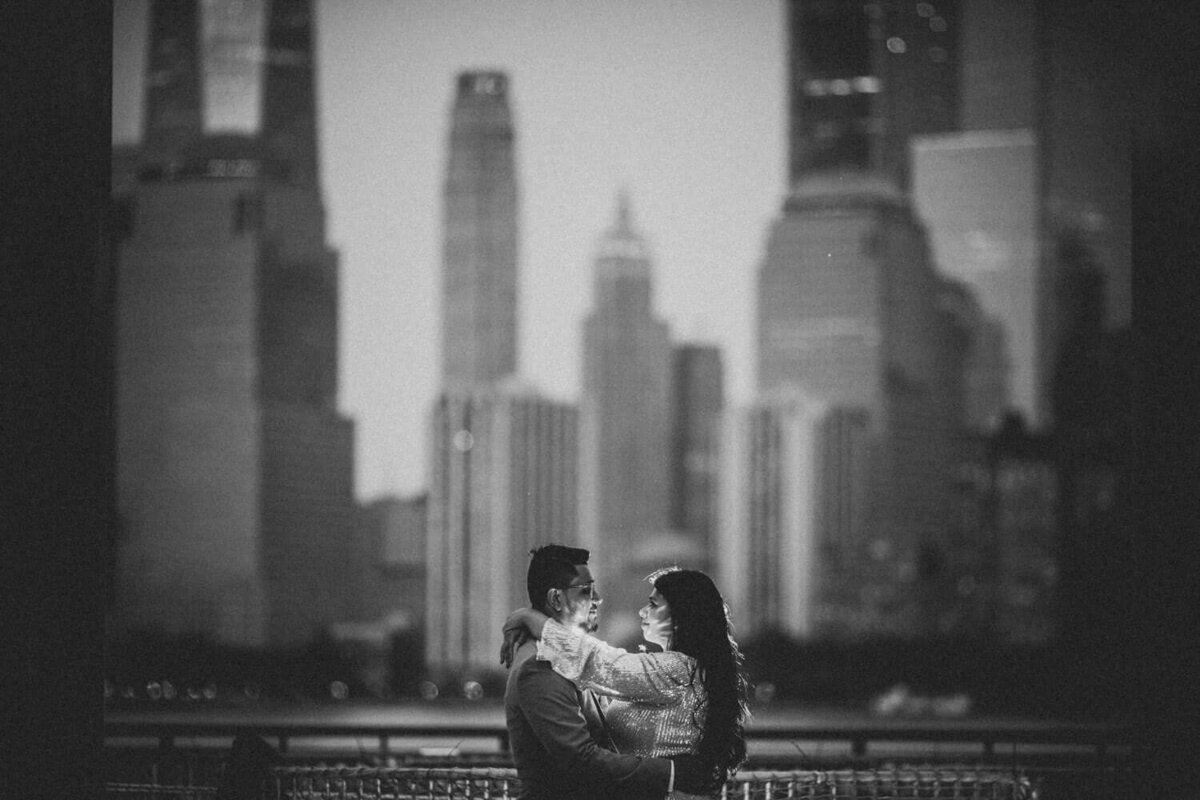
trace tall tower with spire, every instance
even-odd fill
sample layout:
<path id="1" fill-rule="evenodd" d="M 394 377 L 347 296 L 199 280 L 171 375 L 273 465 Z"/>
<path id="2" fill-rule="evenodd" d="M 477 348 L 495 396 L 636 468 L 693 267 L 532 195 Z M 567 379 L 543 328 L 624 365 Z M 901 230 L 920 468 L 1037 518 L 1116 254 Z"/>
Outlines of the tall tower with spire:
<path id="1" fill-rule="evenodd" d="M 452 116 L 444 197 L 443 310 L 442 338 L 443 386 L 448 389 L 490 384 L 517 371 L 517 279 L 518 207 L 514 151 L 514 130 L 509 106 L 507 76 L 498 72 L 464 72 L 458 76 Z"/>
<path id="2" fill-rule="evenodd" d="M 116 197 L 122 237 L 117 254 L 117 393 L 118 487 L 121 528 L 113 632 L 145 630 L 206 635 L 218 641 L 252 646 L 289 645 L 307 641 L 329 623 L 352 618 L 356 609 L 350 572 L 354 509 L 352 424 L 337 412 L 338 262 L 325 240 L 325 219 L 318 168 L 313 26 L 309 0 L 174 2 L 152 2 L 146 82 L 146 124 L 130 179 Z"/>
<path id="3" fill-rule="evenodd" d="M 633 225 L 629 196 L 623 192 L 618 196 L 615 223 L 600 238 L 595 260 L 593 284 L 593 309 L 584 321 L 582 387 L 580 406 L 580 533 L 585 546 L 593 551 L 606 592 L 606 629 L 619 638 L 618 624 L 632 624 L 646 590 L 637 552 L 648 536 L 666 531 L 670 521 L 671 354 L 668 327 L 654 315 L 652 265 L 648 245 Z"/>

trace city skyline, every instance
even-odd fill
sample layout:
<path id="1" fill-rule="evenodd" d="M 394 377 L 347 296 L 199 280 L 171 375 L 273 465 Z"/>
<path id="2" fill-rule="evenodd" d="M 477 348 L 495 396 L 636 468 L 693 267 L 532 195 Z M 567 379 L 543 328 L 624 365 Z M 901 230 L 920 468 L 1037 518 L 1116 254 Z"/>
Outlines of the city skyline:
<path id="1" fill-rule="evenodd" d="M 354 14 L 335 14 L 336 4 L 316 3 L 320 158 L 331 246 L 340 256 L 343 277 L 339 409 L 356 424 L 356 493 L 360 499 L 425 491 L 427 455 L 422 426 L 436 392 L 439 354 L 440 176 L 445 163 L 446 113 L 453 99 L 453 76 L 467 68 L 497 69 L 508 73 L 519 135 L 517 169 L 521 192 L 519 375 L 555 399 L 574 403 L 579 395 L 582 322 L 591 303 L 589 269 L 617 192 L 628 190 L 660 276 L 656 310 L 670 326 L 673 342 L 715 344 L 724 356 L 731 406 L 754 399 L 753 274 L 764 256 L 767 231 L 780 212 L 787 184 L 785 2 L 689 5 L 687 15 L 676 2 L 610 3 L 583 12 L 545 0 L 512 0 L 501 5 L 357 2 Z M 113 136 L 115 145 L 136 141 L 141 122 L 141 45 L 147 0 L 117 0 L 115 17 Z M 1121 261 L 1120 223 L 1099 232 L 1115 247 L 1107 301 L 1110 325 L 1129 322 L 1128 264 Z M 992 5 L 969 3 L 978 36 L 1003 45 Z M 934 252 L 938 271 L 951 274 L 945 253 Z"/>
<path id="2" fill-rule="evenodd" d="M 753 280 L 767 226 L 780 207 L 785 187 L 783 5 L 765 0 L 731 7 L 706 3 L 702 13 L 682 14 L 678 3 L 611 3 L 593 11 L 543 2 L 512 2 L 502 7 L 509 25 L 496 25 L 496 7 L 471 4 L 355 4 L 356 14 L 337 14 L 328 2 L 315 4 L 321 166 L 331 245 L 340 255 L 343 279 L 340 409 L 356 423 L 356 493 L 361 499 L 426 490 L 425 422 L 435 396 L 439 375 L 441 183 L 446 160 L 447 111 L 453 99 L 455 74 L 465 69 L 486 68 L 507 72 L 517 133 L 517 164 L 521 211 L 519 375 L 553 398 L 572 401 L 578 397 L 583 319 L 591 305 L 591 266 L 618 191 L 628 191 L 658 272 L 657 310 L 671 327 L 673 341 L 714 342 L 726 355 L 731 400 L 751 396 Z M 114 145 L 138 139 L 144 0 L 117 0 L 114 33 Z"/>

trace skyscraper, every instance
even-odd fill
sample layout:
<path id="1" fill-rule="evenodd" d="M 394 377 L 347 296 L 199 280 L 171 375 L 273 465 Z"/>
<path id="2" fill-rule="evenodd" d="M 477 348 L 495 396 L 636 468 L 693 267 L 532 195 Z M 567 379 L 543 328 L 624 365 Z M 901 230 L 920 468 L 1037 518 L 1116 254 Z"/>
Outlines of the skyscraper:
<path id="1" fill-rule="evenodd" d="M 508 107 L 509 79 L 498 72 L 464 72 L 457 77 L 451 121 L 444 201 L 443 388 L 431 412 L 425 633 L 427 667 L 443 675 L 479 674 L 496 668 L 495 641 L 504 619 L 514 606 L 528 604 L 525 579 L 530 548 L 551 542 L 571 543 L 576 535 L 577 413 L 575 407 L 546 399 L 517 379 L 517 287 L 518 217 L 513 120 Z"/>
<path id="2" fill-rule="evenodd" d="M 616 636 L 635 627 L 635 613 L 646 590 L 636 569 L 639 547 L 650 535 L 667 531 L 669 522 L 671 348 L 667 326 L 654 315 L 650 249 L 633 226 L 629 198 L 622 193 L 618 199 L 614 225 L 601 236 L 595 261 L 592 311 L 584 321 L 582 387 L 580 405 L 580 533 L 583 545 L 593 551 L 606 598 L 606 615 Z"/>
<path id="3" fill-rule="evenodd" d="M 788 35 L 789 185 L 811 171 L 843 168 L 870 169 L 906 187 L 908 139 L 911 135 L 955 129 L 958 112 L 957 0 L 915 3 L 887 0 L 863 3 L 856 0 L 788 0 L 787 9 Z"/>
<path id="4" fill-rule="evenodd" d="M 841 495 L 855 506 L 847 509 L 859 532 L 836 555 L 844 580 L 862 590 L 839 615 L 850 635 L 880 629 L 903 635 L 922 633 L 931 617 L 921 590 L 942 549 L 956 434 L 963 415 L 962 368 L 967 353 L 964 332 L 946 307 L 947 287 L 936 271 L 921 222 L 915 217 L 906 193 L 910 181 L 909 138 L 915 134 L 955 129 L 958 118 L 958 15 L 956 2 L 792 0 L 787 4 L 789 32 L 789 192 L 770 233 L 758 280 L 758 389 L 764 395 L 792 389 L 833 408 L 853 408 L 861 418 L 866 466 L 854 474 L 865 484 Z"/>
<path id="5" fill-rule="evenodd" d="M 444 191 L 443 313 L 442 328 L 443 385 L 448 389 L 491 383 L 514 373 L 517 368 L 517 298 L 518 208 L 512 116 L 508 105 L 508 76 L 495 72 L 464 72 L 458 76 L 452 115 L 448 161 Z"/>
<path id="6" fill-rule="evenodd" d="M 357 606 L 351 579 L 354 515 L 351 423 L 337 413 L 338 257 L 325 245 L 324 212 L 318 179 L 313 30 L 308 0 L 266 2 L 155 2 L 151 8 L 145 131 L 138 157 L 137 179 L 116 199 L 124 219 L 118 255 L 117 348 L 118 489 L 122 531 L 114 631 L 147 628 L 209 635 L 216 640 L 255 645 L 304 643 L 329 623 L 353 616 Z"/>
<path id="7" fill-rule="evenodd" d="M 953 318 L 939 306 L 944 284 L 932 268 L 923 233 L 905 199 L 889 181 L 858 171 L 837 175 L 806 178 L 795 185 L 771 231 L 758 279 L 759 391 L 767 394 L 790 387 L 831 406 L 860 408 L 868 415 L 872 457 L 869 490 L 854 495 L 869 506 L 855 512 L 865 518 L 869 535 L 855 555 L 863 581 L 876 585 L 871 614 L 886 619 L 896 633 L 916 633 L 925 614 L 914 602 L 919 553 L 938 550 L 947 511 L 956 432 L 962 423 L 962 367 L 966 343 Z"/>

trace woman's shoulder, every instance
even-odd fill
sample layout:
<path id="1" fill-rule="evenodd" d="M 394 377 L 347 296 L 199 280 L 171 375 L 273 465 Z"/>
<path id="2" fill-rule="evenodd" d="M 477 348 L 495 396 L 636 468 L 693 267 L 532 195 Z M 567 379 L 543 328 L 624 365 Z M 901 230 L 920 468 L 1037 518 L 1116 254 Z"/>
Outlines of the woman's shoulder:
<path id="1" fill-rule="evenodd" d="M 697 662 L 695 658 L 679 651 L 664 651 L 645 654 L 663 669 L 680 678 L 682 682 L 690 682 L 697 666 Z"/>

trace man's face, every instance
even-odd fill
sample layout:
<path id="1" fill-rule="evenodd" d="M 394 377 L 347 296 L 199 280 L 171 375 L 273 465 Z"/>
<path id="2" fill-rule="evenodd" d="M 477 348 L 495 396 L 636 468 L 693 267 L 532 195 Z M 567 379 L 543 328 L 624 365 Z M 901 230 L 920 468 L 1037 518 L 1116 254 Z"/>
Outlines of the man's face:
<path id="1" fill-rule="evenodd" d="M 555 607 L 555 620 L 569 627 L 576 627 L 585 632 L 592 633 L 598 628 L 599 607 L 601 599 L 590 571 L 586 565 L 576 565 L 576 578 L 571 580 L 566 588 L 551 590 L 557 602 Z"/>

